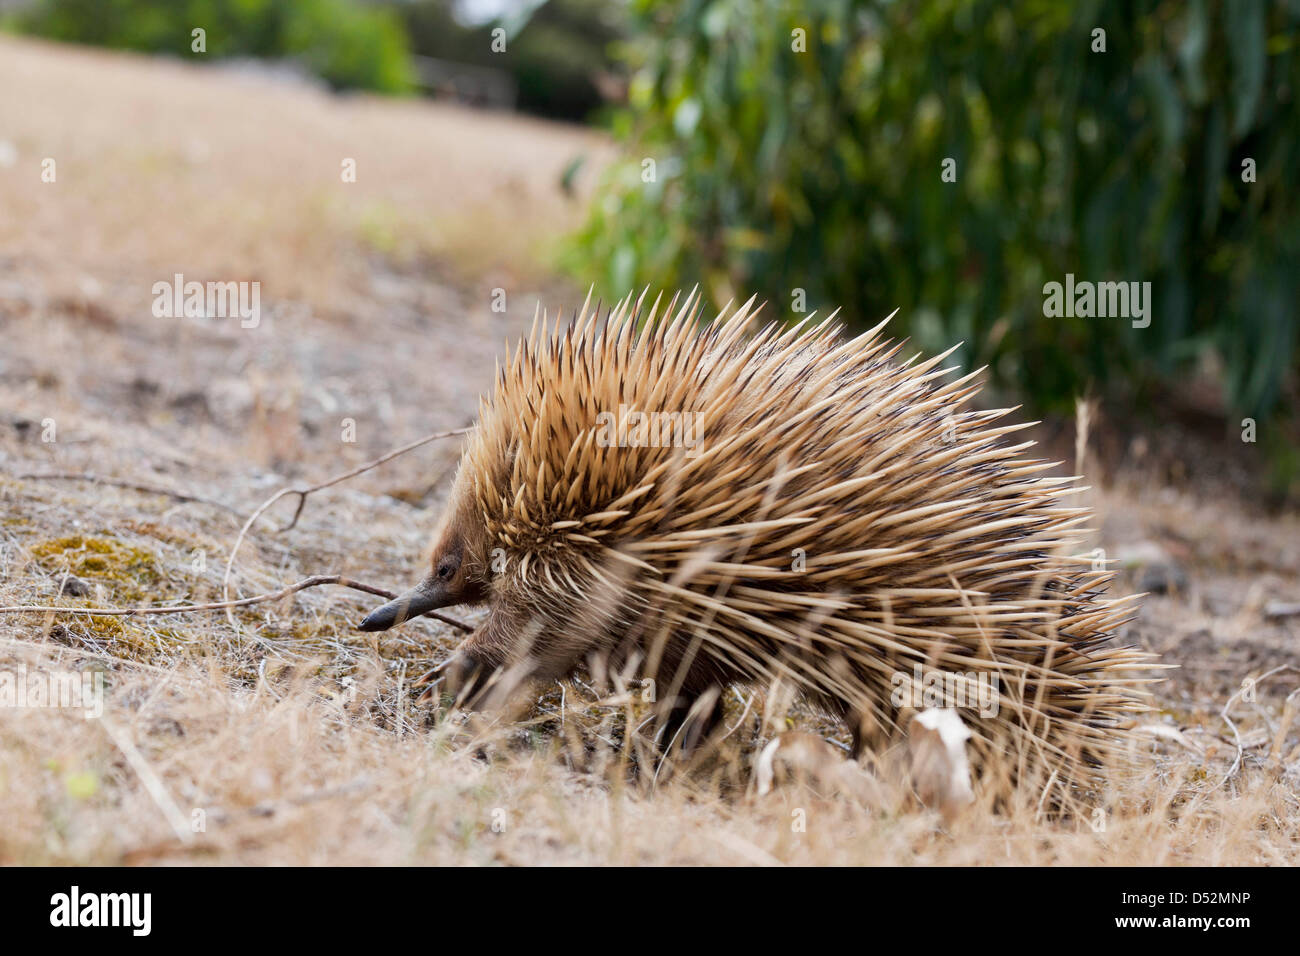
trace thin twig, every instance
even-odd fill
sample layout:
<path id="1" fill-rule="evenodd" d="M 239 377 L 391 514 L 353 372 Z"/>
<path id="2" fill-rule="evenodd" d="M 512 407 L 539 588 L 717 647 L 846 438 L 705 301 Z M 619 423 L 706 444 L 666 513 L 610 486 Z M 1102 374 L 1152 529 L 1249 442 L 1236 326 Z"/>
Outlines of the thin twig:
<path id="1" fill-rule="evenodd" d="M 126 616 L 185 613 L 240 607 L 274 601 L 308 588 L 325 585 L 337 585 L 391 599 L 398 596 L 393 592 L 339 575 L 315 575 L 276 591 L 248 598 L 199 604 L 168 606 L 146 606 L 127 608 L 89 608 L 30 605 L 0 607 L 0 613 L 42 613 L 47 612 L 81 614 L 96 616 Z M 466 632 L 472 632 L 474 627 L 435 611 L 430 611 L 421 616 L 434 618 Z"/>
<path id="2" fill-rule="evenodd" d="M 288 531 L 295 526 L 303 510 L 307 496 L 312 493 L 327 488 L 372 469 L 398 456 L 435 440 L 467 433 L 472 430 L 472 426 L 466 428 L 430 434 L 393 450 L 378 458 L 318 484 L 304 488 L 285 488 L 278 491 L 259 506 L 241 527 L 227 560 L 223 576 L 222 598 L 229 600 L 229 584 L 234 562 L 244 539 L 251 526 L 276 502 L 287 495 L 298 494 L 299 500 L 292 519 L 280 532 Z M 448 618 L 431 613 L 427 615 L 468 630 L 465 626 Z M 233 628 L 237 627 L 232 614 L 227 609 L 227 618 Z M 383 592 L 388 596 L 396 596 Z"/>
<path id="3" fill-rule="evenodd" d="M 346 784 L 310 791 L 300 795 L 276 801 L 266 802 L 238 810 L 228 811 L 216 807 L 208 811 L 208 817 L 218 824 L 223 825 L 234 821 L 240 817 L 271 817 L 285 809 L 304 806 L 317 801 L 363 792 L 373 786 L 369 778 L 362 776 Z"/>
<path id="4" fill-rule="evenodd" d="M 96 484 L 121 488 L 170 497 L 178 501 L 208 504 L 234 514 L 239 514 L 237 509 L 223 502 L 197 495 L 178 491 L 161 486 L 130 480 L 109 478 L 90 473 L 57 472 L 53 473 L 26 473 L 18 474 L 12 477 L 21 480 L 63 480 L 84 481 Z"/>
<path id="5" fill-rule="evenodd" d="M 1245 748 L 1238 728 L 1229 716 L 1230 709 L 1246 690 L 1245 685 L 1232 694 L 1221 711 L 1221 717 L 1232 731 L 1235 739 L 1236 753 L 1232 764 L 1222 780 L 1212 789 L 1216 790 L 1225 785 L 1238 770 L 1243 760 Z M 1300 669 L 1290 665 L 1279 665 L 1253 679 L 1250 684 L 1251 689 L 1257 688 L 1262 681 L 1280 672 L 1300 671 Z"/>
<path id="6" fill-rule="evenodd" d="M 193 838 L 193 832 L 187 820 L 159 777 L 128 736 L 120 730 L 108 718 L 101 716 L 99 721 L 107 734 L 135 771 L 146 791 L 158 807 L 180 842 L 187 845 Z"/>

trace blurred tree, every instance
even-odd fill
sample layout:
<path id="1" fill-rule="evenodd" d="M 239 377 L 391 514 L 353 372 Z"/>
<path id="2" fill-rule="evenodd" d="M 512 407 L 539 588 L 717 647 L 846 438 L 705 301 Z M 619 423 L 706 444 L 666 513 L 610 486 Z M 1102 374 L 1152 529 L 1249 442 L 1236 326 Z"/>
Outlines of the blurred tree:
<path id="1" fill-rule="evenodd" d="M 624 6 L 601 0 L 555 0 L 519 4 L 513 14 L 476 23 L 466 23 L 456 18 L 453 0 L 415 0 L 396 7 L 404 18 L 415 53 L 455 62 L 501 69 L 513 75 L 518 87 L 518 107 L 524 111 L 561 119 L 582 120 L 605 103 L 595 81 L 598 73 L 616 68 L 609 46 L 624 33 Z M 505 51 L 497 52 L 492 49 L 492 31 L 500 26 L 506 31 Z"/>
<path id="2" fill-rule="evenodd" d="M 630 105 L 613 124 L 627 160 L 611 170 L 567 259 L 576 274 L 608 291 L 701 284 L 715 304 L 755 291 L 788 316 L 796 289 L 805 289 L 810 308 L 840 307 L 852 323 L 873 322 L 900 307 L 895 333 L 909 333 L 928 351 L 965 340 L 964 365 L 991 364 L 995 383 L 1014 387 L 1042 407 L 1064 410 L 1091 381 L 1138 403 L 1156 387 L 1174 387 L 1191 364 L 1220 367 L 1226 406 L 1240 414 L 1267 416 L 1294 385 L 1300 293 L 1300 101 L 1300 2 L 1217 0 L 1056 3 L 1052 0 L 823 0 L 632 0 L 635 35 L 623 54 L 633 74 Z M 1148 328 L 1120 319 L 1045 316 L 1045 283 L 1081 281 L 1151 281 L 1153 305 Z"/>
<path id="3" fill-rule="evenodd" d="M 387 10 L 350 0 L 296 0 L 290 4 L 274 0 L 39 0 L 17 14 L 16 23 L 20 29 L 53 39 L 135 50 L 191 56 L 191 30 L 204 29 L 207 57 L 240 56 L 293 59 L 337 88 L 362 88 L 394 93 L 410 90 L 412 81 L 406 40 L 400 20 Z"/>

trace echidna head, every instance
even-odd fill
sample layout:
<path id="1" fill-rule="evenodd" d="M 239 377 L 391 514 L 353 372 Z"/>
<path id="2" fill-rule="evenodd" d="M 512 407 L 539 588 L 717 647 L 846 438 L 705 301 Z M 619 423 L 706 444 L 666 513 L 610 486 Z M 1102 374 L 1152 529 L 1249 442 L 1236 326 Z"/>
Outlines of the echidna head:
<path id="1" fill-rule="evenodd" d="M 419 584 L 367 615 L 358 626 L 361 631 L 386 630 L 432 610 L 453 605 L 482 602 L 487 596 L 487 531 L 476 518 L 470 496 L 456 493 L 461 490 L 459 481 L 434 539 L 429 573 Z"/>

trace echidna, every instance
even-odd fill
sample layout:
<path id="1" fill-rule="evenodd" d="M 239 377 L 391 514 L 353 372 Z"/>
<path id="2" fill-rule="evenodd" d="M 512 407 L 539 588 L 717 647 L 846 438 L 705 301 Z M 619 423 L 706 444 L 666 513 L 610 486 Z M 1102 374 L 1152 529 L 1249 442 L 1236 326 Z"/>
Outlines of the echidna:
<path id="1" fill-rule="evenodd" d="M 558 679 L 590 659 L 656 682 L 669 733 L 698 739 L 720 715 L 720 690 L 730 683 L 781 683 L 848 722 L 856 752 L 901 728 L 921 687 L 995 686 L 995 706 L 961 710 L 985 754 L 997 749 L 1050 768 L 1067 784 L 1117 742 L 1117 727 L 1144 704 L 1135 673 L 1149 661 L 1139 650 L 1103 646 L 1128 612 L 1126 602 L 1101 600 L 1111 573 L 1067 554 L 1089 512 L 1062 504 L 1076 479 L 1043 476 L 1053 464 L 1019 457 L 1031 444 L 1004 440 L 1025 425 L 994 425 L 1011 410 L 968 410 L 976 372 L 945 384 L 942 359 L 893 361 L 902 346 L 880 337 L 885 323 L 847 342 L 834 318 L 752 330 L 753 300 L 703 326 L 695 293 L 660 313 L 628 298 L 605 315 L 584 308 L 564 328 L 543 316 L 498 375 L 467 444 L 433 548 L 431 572 L 418 586 L 364 618 L 361 630 L 380 630 L 448 604 L 487 602 L 487 620 L 460 646 L 447 673 L 473 691 L 493 671 Z"/>

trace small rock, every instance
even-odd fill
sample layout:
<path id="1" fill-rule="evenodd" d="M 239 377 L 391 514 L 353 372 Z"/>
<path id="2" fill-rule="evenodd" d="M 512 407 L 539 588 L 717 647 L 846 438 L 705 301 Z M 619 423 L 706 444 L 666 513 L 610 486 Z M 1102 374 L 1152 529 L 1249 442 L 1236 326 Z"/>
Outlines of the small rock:
<path id="1" fill-rule="evenodd" d="M 816 735 L 798 731 L 788 731 L 779 735 L 764 747 L 757 758 L 755 775 L 758 795 L 766 796 L 778 785 L 803 785 L 826 797 L 838 793 L 856 797 L 868 806 L 879 808 L 885 804 L 883 791 L 872 774 Z"/>
<path id="2" fill-rule="evenodd" d="M 1137 586 L 1140 591 L 1156 594 L 1177 593 L 1185 591 L 1187 587 L 1187 576 L 1180 566 L 1172 562 L 1149 565 L 1141 569 L 1137 577 Z"/>
<path id="3" fill-rule="evenodd" d="M 1115 556 L 1120 566 L 1132 574 L 1137 590 L 1157 594 L 1186 591 L 1188 579 L 1184 569 L 1164 548 L 1153 542 L 1145 541 L 1119 549 Z"/>
<path id="4" fill-rule="evenodd" d="M 255 395 L 251 386 L 245 380 L 234 378 L 225 378 L 213 382 L 208 388 L 205 403 L 209 413 L 217 424 L 229 428 L 244 428 L 248 417 L 252 412 L 255 402 Z"/>
<path id="5" fill-rule="evenodd" d="M 153 719 L 149 725 L 149 732 L 156 735 L 166 736 L 185 737 L 185 732 L 183 725 L 173 717 L 161 716 Z"/>
<path id="6" fill-rule="evenodd" d="M 96 277 L 83 273 L 77 277 L 77 285 L 82 295 L 89 299 L 97 299 L 101 297 L 103 293 L 103 285 Z"/>
<path id="7" fill-rule="evenodd" d="M 909 726 L 908 745 L 911 757 L 912 782 L 917 795 L 925 805 L 938 810 L 949 825 L 974 801 L 966 745 L 972 734 L 953 708 L 930 708 L 916 715 Z"/>
<path id="8" fill-rule="evenodd" d="M 92 584 L 74 576 L 68 575 L 62 582 L 58 594 L 60 596 L 67 595 L 77 597 L 83 597 L 89 595 L 92 591 Z"/>
<path id="9" fill-rule="evenodd" d="M 1296 616 L 1300 616 L 1300 603 L 1292 603 L 1277 601 L 1269 601 L 1266 605 L 1264 611 L 1264 615 L 1267 619 L 1274 620 L 1280 620 L 1289 617 Z"/>

